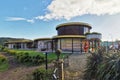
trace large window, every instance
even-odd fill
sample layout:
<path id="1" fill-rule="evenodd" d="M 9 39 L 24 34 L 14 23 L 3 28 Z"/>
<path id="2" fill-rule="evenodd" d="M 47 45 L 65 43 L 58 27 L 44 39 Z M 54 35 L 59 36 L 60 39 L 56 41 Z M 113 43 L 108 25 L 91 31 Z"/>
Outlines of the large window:
<path id="1" fill-rule="evenodd" d="M 82 50 L 81 49 L 81 43 L 80 39 L 73 39 L 73 50 L 74 52 Z"/>
<path id="2" fill-rule="evenodd" d="M 85 33 L 83 32 L 88 32 L 88 28 L 86 26 L 84 30 L 84 26 L 65 26 L 63 27 L 62 27 L 58 29 L 58 35 L 83 35 Z"/>
<path id="3" fill-rule="evenodd" d="M 61 49 L 64 51 L 72 51 L 72 39 L 61 39 Z"/>
<path id="4" fill-rule="evenodd" d="M 62 50 L 63 51 L 68 51 L 73 52 L 71 51 L 76 52 L 80 52 L 81 50 L 81 43 L 82 45 L 80 38 L 73 38 L 73 40 L 72 42 L 72 38 L 66 38 L 64 39 L 59 39 L 58 42 L 58 48 Z M 60 42 L 60 40 L 61 40 L 61 41 Z"/>

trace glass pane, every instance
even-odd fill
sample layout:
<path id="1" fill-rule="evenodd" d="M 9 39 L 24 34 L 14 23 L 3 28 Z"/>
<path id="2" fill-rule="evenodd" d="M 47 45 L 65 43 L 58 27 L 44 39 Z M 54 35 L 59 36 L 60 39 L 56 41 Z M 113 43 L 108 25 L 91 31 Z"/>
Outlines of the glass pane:
<path id="1" fill-rule="evenodd" d="M 73 51 L 76 52 L 80 51 L 81 49 L 80 39 L 73 39 Z"/>
<path id="2" fill-rule="evenodd" d="M 72 39 L 61 39 L 61 49 L 64 51 L 72 51 Z"/>

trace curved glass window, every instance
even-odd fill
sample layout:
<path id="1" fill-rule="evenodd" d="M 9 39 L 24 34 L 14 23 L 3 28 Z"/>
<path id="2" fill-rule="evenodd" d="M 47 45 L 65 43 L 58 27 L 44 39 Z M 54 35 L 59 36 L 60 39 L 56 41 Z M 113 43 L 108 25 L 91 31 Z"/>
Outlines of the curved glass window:
<path id="1" fill-rule="evenodd" d="M 82 26 L 65 26 L 58 29 L 58 35 L 82 35 L 90 30 L 86 27 Z"/>
<path id="2" fill-rule="evenodd" d="M 64 51 L 72 51 L 72 39 L 61 39 L 61 49 Z"/>

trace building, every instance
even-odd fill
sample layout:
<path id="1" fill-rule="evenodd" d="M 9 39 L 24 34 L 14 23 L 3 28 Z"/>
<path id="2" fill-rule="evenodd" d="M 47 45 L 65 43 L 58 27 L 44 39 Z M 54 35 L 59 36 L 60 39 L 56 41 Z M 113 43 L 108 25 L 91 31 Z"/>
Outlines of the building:
<path id="1" fill-rule="evenodd" d="M 100 48 L 101 46 L 101 42 L 100 44 L 102 36 L 101 33 L 95 32 L 91 32 L 93 33 L 86 33 L 85 36 L 86 34 L 86 39 L 89 43 L 89 47 L 90 51 L 94 52 Z"/>
<path id="2" fill-rule="evenodd" d="M 52 38 L 37 38 L 39 39 L 35 39 L 34 42 L 35 47 L 37 50 L 38 51 L 52 51 Z"/>
<path id="3" fill-rule="evenodd" d="M 58 35 L 53 37 L 53 41 L 54 40 L 56 44 L 56 48 L 59 49 L 60 49 L 65 52 L 73 52 L 71 53 L 76 52 L 82 52 L 83 50 L 84 43 L 83 45 L 84 41 L 84 39 L 86 39 L 85 33 L 89 33 L 91 28 L 92 28 L 89 24 L 85 23 L 77 22 L 69 22 L 71 23 L 66 23 L 58 25 L 56 28 Z"/>
<path id="4" fill-rule="evenodd" d="M 10 49 L 24 49 L 29 50 L 27 49 L 32 49 L 33 41 L 31 40 L 18 40 L 14 41 L 9 41 L 5 43 L 6 47 L 8 47 Z"/>
<path id="5" fill-rule="evenodd" d="M 40 38 L 36 39 L 32 42 L 8 42 L 7 45 L 8 43 L 8 48 L 15 49 L 13 48 L 24 49 L 30 48 L 31 45 L 32 47 L 32 43 L 33 44 L 37 51 L 51 51 L 53 52 L 57 50 L 57 49 L 61 49 L 64 52 L 72 53 L 85 52 L 89 50 L 91 47 L 92 49 L 92 50 L 96 47 L 101 46 L 99 45 L 101 41 L 101 34 L 99 33 L 91 33 L 90 30 L 92 29 L 91 25 L 87 24 L 89 23 L 77 22 L 70 22 L 66 23 L 60 24 L 56 27 L 57 33 L 57 35 L 52 37 L 53 38 Z M 29 47 L 28 46 L 29 43 Z"/>

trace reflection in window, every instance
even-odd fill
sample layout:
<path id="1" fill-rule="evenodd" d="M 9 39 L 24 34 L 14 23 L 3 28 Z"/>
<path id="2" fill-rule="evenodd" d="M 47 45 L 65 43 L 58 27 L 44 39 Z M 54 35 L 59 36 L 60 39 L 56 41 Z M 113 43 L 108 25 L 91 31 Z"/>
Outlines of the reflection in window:
<path id="1" fill-rule="evenodd" d="M 84 27 L 84 34 L 90 31 L 89 30 L 87 27 Z"/>
<path id="2" fill-rule="evenodd" d="M 80 42 L 81 42 L 80 39 L 73 39 L 73 51 L 80 51 L 81 46 L 79 45 L 81 45 Z"/>
<path id="3" fill-rule="evenodd" d="M 81 50 L 81 40 L 79 38 L 75 38 L 73 39 L 73 43 L 72 43 L 72 38 L 71 39 L 61 39 L 61 49 L 62 49 L 62 51 L 73 51 L 73 52 L 76 52 L 77 51 L 77 52 Z M 59 44 L 58 46 L 60 48 L 60 46 L 59 46 L 60 45 L 60 41 L 58 40 L 58 44 Z M 74 47 L 72 48 L 72 46 Z M 73 49 L 73 50 L 72 49 Z"/>
<path id="4" fill-rule="evenodd" d="M 61 39 L 61 49 L 64 51 L 72 51 L 72 39 Z"/>

